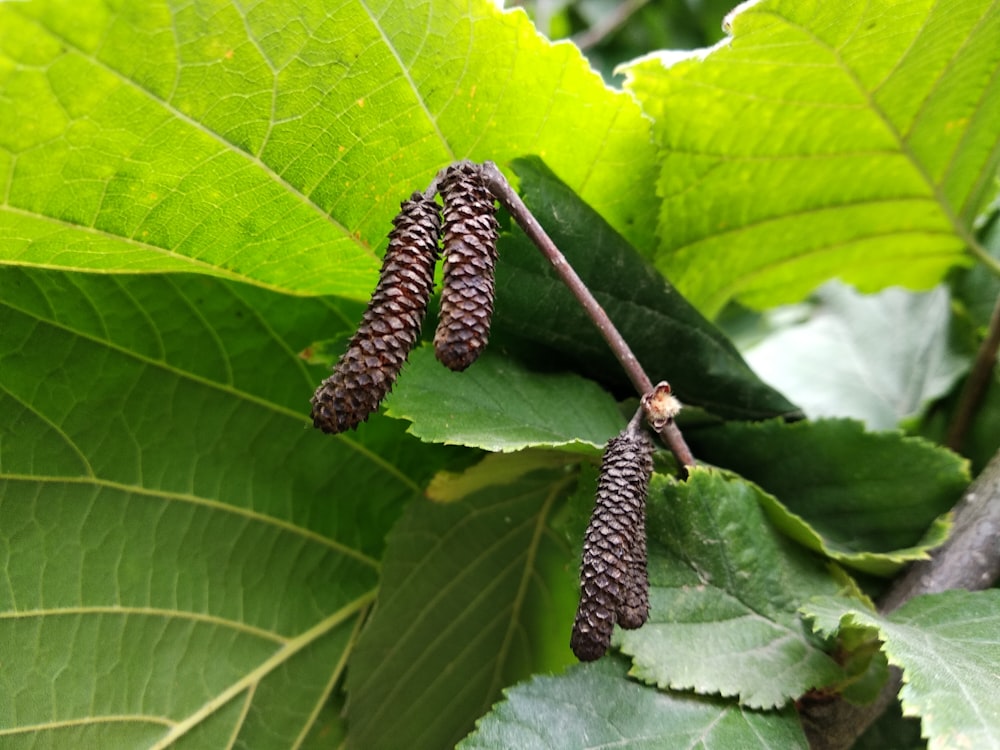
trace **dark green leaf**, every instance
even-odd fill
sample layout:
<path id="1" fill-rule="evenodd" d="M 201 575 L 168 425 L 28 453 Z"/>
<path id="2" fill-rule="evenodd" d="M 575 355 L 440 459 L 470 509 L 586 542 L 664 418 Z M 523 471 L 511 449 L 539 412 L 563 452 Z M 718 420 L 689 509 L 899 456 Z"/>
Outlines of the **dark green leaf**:
<path id="1" fill-rule="evenodd" d="M 508 486 L 488 488 L 460 502 L 443 504 L 419 503 L 410 506 L 389 537 L 378 609 L 366 628 L 348 672 L 349 718 L 353 743 L 368 750 L 399 747 L 401 737 L 408 747 L 449 748 L 470 730 L 472 721 L 498 699 L 502 688 L 534 672 L 562 667 L 573 660 L 568 643 L 575 598 L 574 569 L 568 548 L 548 526 L 558 501 L 574 481 L 563 472 L 535 472 Z"/>
<path id="2" fill-rule="evenodd" d="M 1000 159 L 996 124 L 1000 118 L 1000 57 L 996 54 L 1000 23 L 994 0 L 933 3 L 926 0 L 803 3 L 798 0 L 767 0 L 748 4 L 731 21 L 732 39 L 694 55 L 650 55 L 627 68 L 628 84 L 654 122 L 654 132 L 661 149 L 659 267 L 696 306 L 712 318 L 733 297 L 758 307 L 798 301 L 825 280 L 836 276 L 866 292 L 897 284 L 926 289 L 938 283 L 950 266 L 967 261 L 974 219 L 996 190 L 994 181 Z"/>
<path id="3" fill-rule="evenodd" d="M 650 689 L 627 678 L 620 658 L 608 657 L 594 663 L 576 666 L 559 676 L 537 677 L 506 691 L 504 701 L 478 723 L 476 732 L 459 745 L 460 750 L 592 750 L 599 748 L 698 748 L 702 750 L 806 750 L 807 744 L 793 710 L 763 713 L 743 709 L 733 703 Z"/>
<path id="4" fill-rule="evenodd" d="M 842 676 L 839 668 L 810 637 L 796 610 L 801 602 L 822 592 L 833 594 L 841 587 L 819 560 L 787 540 L 770 525 L 761 506 L 762 492 L 751 484 L 711 469 L 695 469 L 686 482 L 679 483 L 656 477 L 651 488 L 648 520 L 650 593 L 650 621 L 639 630 L 618 632 L 617 644 L 634 659 L 631 674 L 664 687 L 739 697 L 740 704 L 755 708 L 781 706 L 812 688 L 828 684 Z"/>
<path id="5" fill-rule="evenodd" d="M 951 452 L 920 439 L 904 437 L 901 433 L 866 433 L 860 423 L 847 420 L 823 420 L 790 424 L 774 420 L 757 424 L 729 423 L 721 427 L 689 432 L 687 436 L 697 457 L 727 467 L 756 482 L 780 502 L 767 501 L 765 505 L 773 521 L 798 541 L 855 568 L 880 575 L 890 575 L 908 560 L 919 559 L 944 540 L 948 526 L 938 517 L 950 510 L 969 481 L 966 462 Z"/>
<path id="6" fill-rule="evenodd" d="M 668 379 L 681 400 L 728 418 L 756 418 L 796 412 L 795 407 L 754 375 L 729 340 L 685 301 L 670 285 L 639 257 L 632 247 L 537 159 L 523 159 L 515 164 L 527 204 L 621 331 L 653 382 Z M 622 396 L 632 393 L 624 374 L 591 321 L 534 246 L 519 231 L 501 238 L 497 278 L 497 308 L 494 327 L 496 347 L 510 346 L 541 365 L 573 368 L 618 389 Z"/>
<path id="7" fill-rule="evenodd" d="M 1000 448 L 1000 368 L 994 366 L 981 400 L 976 408 L 959 447 L 962 455 L 967 456 L 971 463 L 973 475 L 978 475 Z M 919 427 L 919 434 L 933 440 L 944 443 L 948 439 L 958 403 L 962 397 L 967 378 L 959 383 L 953 393 L 933 410 Z"/>

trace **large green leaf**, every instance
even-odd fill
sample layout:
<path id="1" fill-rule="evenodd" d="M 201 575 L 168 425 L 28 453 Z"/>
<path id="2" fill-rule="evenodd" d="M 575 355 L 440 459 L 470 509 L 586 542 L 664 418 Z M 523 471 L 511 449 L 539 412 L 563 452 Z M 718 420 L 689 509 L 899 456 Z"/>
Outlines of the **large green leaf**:
<path id="1" fill-rule="evenodd" d="M 337 328 L 335 311 L 321 301 L 300 300 L 290 307 L 285 296 L 202 276 L 105 276 L 0 268 L 0 550 L 5 570 L 0 591 L 0 744 L 18 747 L 40 742 L 62 747 L 223 746 L 235 738 L 247 747 L 288 746 L 309 732 L 344 668 L 358 628 L 376 593 L 384 533 L 437 466 L 445 449 L 429 449 L 386 419 L 334 440 L 308 427 L 308 398 L 319 369 L 307 367 L 295 352 L 322 332 Z"/>
<path id="2" fill-rule="evenodd" d="M 839 623 L 842 628 L 876 628 L 890 662 L 902 668 L 904 685 L 900 693 L 904 715 L 920 717 L 930 750 L 943 750 L 962 747 L 990 749 L 1000 748 L 1000 693 L 997 689 L 997 676 L 1000 672 L 1000 590 L 988 590 L 979 592 L 953 591 L 917 597 L 890 615 L 882 616 L 838 599 L 823 598 L 810 603 L 803 611 L 816 619 L 818 627 L 825 632 L 833 632 Z"/>
<path id="3" fill-rule="evenodd" d="M 504 12 L 486 0 L 458 3 L 430 0 L 327 3 L 266 0 L 247 7 L 218 0 L 197 4 L 127 0 L 112 7 L 98 0 L 0 3 L 0 180 L 6 201 L 0 213 L 0 262 L 95 271 L 131 272 L 190 271 L 233 277 L 295 293 L 331 293 L 362 299 L 371 291 L 378 265 L 375 253 L 401 200 L 427 185 L 437 169 L 463 156 L 502 164 L 525 153 L 543 154 L 554 170 L 626 235 L 643 246 L 652 243 L 654 206 L 646 199 L 656 174 L 647 124 L 631 97 L 608 90 L 572 45 L 554 45 L 536 34 L 523 11 Z"/>
<path id="4" fill-rule="evenodd" d="M 412 353 L 400 382 L 386 404 L 386 414 L 413 422 L 408 431 L 426 441 L 465 445 L 493 451 L 508 452 L 530 447 L 559 447 L 594 454 L 625 425 L 625 420 L 612 397 L 593 382 L 570 373 L 536 374 L 513 361 L 488 352 L 464 372 L 452 372 L 436 361 L 432 347 L 426 346 Z"/>
<path id="5" fill-rule="evenodd" d="M 631 674 L 661 686 L 738 697 L 741 704 L 754 708 L 781 706 L 814 687 L 827 685 L 843 675 L 833 660 L 811 639 L 796 610 L 800 603 L 813 596 L 838 593 L 839 585 L 819 560 L 790 542 L 770 526 L 761 506 L 762 492 L 751 484 L 710 469 L 695 469 L 683 484 L 655 476 L 651 489 L 648 515 L 650 598 L 650 621 L 637 631 L 618 631 L 617 644 L 634 659 Z"/>
<path id="6" fill-rule="evenodd" d="M 897 432 L 868 433 L 860 423 L 850 420 L 828 420 L 789 424 L 774 420 L 758 424 L 732 423 L 687 434 L 693 448 L 703 460 L 725 466 L 756 482 L 774 497 L 765 498 L 765 506 L 774 522 L 797 541 L 855 568 L 879 575 L 891 575 L 907 561 L 925 557 L 929 549 L 943 542 L 949 526 L 939 518 L 953 507 L 969 480 L 967 462 L 947 450 L 917 438 L 908 438 Z"/>
<path id="7" fill-rule="evenodd" d="M 996 124 L 1000 117 L 1000 16 L 996 0 L 878 0 L 862 3 L 769 0 L 747 4 L 731 21 L 731 39 L 707 52 L 678 60 L 678 55 L 654 55 L 627 66 L 628 84 L 652 119 L 660 148 L 661 243 L 657 265 L 698 308 L 712 317 L 733 297 L 758 307 L 796 301 L 833 275 L 870 292 L 895 283 L 919 289 L 934 286 L 950 266 L 968 260 L 965 249 L 974 244 L 973 221 L 993 192 L 1000 155 Z"/>
<path id="8" fill-rule="evenodd" d="M 420 503 L 411 505 L 389 537 L 378 609 L 365 631 L 348 673 L 349 717 L 353 742 L 367 750 L 398 748 L 403 737 L 408 748 L 449 748 L 472 728 L 471 722 L 499 698 L 501 688 L 536 671 L 563 667 L 574 659 L 569 649 L 569 632 L 575 600 L 574 572 L 567 545 L 548 527 L 557 503 L 574 480 L 560 471 L 531 474 L 509 486 L 488 488 L 460 502 L 444 504 Z"/>
<path id="9" fill-rule="evenodd" d="M 459 745 L 460 750 L 595 750 L 599 748 L 697 748 L 701 750 L 805 750 L 808 746 L 793 710 L 764 713 L 743 709 L 733 703 L 649 689 L 627 678 L 620 658 L 608 657 L 596 663 L 579 665 L 558 676 L 536 677 L 507 691 L 503 702 L 478 723 L 476 732 Z"/>
<path id="10" fill-rule="evenodd" d="M 796 407 L 757 377 L 742 359 L 734 345 L 640 258 L 632 246 L 538 159 L 521 159 L 514 164 L 529 207 L 620 330 L 654 383 L 667 379 L 680 399 L 727 418 L 745 419 L 798 413 Z M 599 332 L 544 258 L 519 230 L 501 238 L 497 277 L 497 307 L 494 326 L 494 345 L 516 351 L 538 366 L 571 368 L 609 385 L 624 395 L 635 394 Z"/>

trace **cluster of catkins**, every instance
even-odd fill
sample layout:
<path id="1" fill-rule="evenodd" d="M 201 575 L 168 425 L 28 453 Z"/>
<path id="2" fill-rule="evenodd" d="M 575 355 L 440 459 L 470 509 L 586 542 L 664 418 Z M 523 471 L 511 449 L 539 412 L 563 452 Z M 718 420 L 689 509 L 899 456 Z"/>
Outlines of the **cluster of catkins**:
<path id="1" fill-rule="evenodd" d="M 580 578 L 580 599 L 570 642 L 574 654 L 582 661 L 592 661 L 601 657 L 608 649 L 615 624 L 627 629 L 640 628 L 648 618 L 649 604 L 645 522 L 646 499 L 653 466 L 653 447 L 652 438 L 633 421 L 626 429 L 608 442 L 603 457 L 593 510 L 584 539 Z"/>
<path id="2" fill-rule="evenodd" d="M 478 165 L 464 161 L 445 170 L 437 186 L 443 200 L 443 227 L 440 208 L 434 199 L 418 192 L 402 203 L 391 232 L 378 283 L 360 323 L 346 351 L 333 368 L 333 373 L 317 388 L 312 400 L 313 425 L 327 433 L 338 433 L 355 428 L 372 414 L 390 390 L 418 339 L 434 284 L 434 272 L 443 238 L 443 282 L 438 325 L 434 339 L 436 358 L 452 370 L 462 371 L 475 361 L 487 343 L 494 304 L 494 275 L 498 229 L 494 201 Z"/>
<path id="3" fill-rule="evenodd" d="M 435 184 L 443 199 L 443 212 L 432 196 L 416 192 L 402 204 L 389 237 L 380 277 L 356 333 L 330 376 L 319 385 L 311 401 L 314 426 L 330 434 L 355 428 L 374 412 L 391 388 L 418 339 L 434 284 L 435 268 L 443 246 L 443 283 L 438 324 L 434 339 L 436 357 L 451 370 L 462 371 L 474 362 L 487 344 L 494 303 L 494 277 L 498 231 L 494 200 L 479 165 L 464 161 L 445 170 Z M 570 643 L 577 658 L 588 662 L 599 658 L 608 650 L 614 625 L 635 630 L 647 621 L 649 607 L 645 523 L 646 496 L 652 471 L 653 443 L 634 418 L 623 432 L 608 442 L 603 458 L 594 508 L 583 543 L 580 601 Z"/>

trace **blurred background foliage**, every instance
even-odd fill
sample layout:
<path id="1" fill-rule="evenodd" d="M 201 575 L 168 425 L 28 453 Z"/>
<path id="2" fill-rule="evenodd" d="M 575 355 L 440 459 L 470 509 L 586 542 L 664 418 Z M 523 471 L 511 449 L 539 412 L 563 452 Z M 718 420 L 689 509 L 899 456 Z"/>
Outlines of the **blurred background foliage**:
<path id="1" fill-rule="evenodd" d="M 531 16 L 539 30 L 553 40 L 570 39 L 582 49 L 595 69 L 609 82 L 615 82 L 615 66 L 655 50 L 668 49 L 691 49 L 713 45 L 725 36 L 722 25 L 725 15 L 737 4 L 732 0 L 627 0 L 620 2 L 613 0 L 528 0 L 524 2 L 506 3 L 508 7 L 522 6 Z"/>

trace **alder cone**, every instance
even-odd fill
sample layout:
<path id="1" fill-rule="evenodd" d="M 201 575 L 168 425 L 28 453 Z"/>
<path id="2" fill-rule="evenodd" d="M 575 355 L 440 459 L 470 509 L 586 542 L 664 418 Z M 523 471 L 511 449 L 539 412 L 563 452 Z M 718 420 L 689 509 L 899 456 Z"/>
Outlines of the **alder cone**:
<path id="1" fill-rule="evenodd" d="M 354 428 L 369 417 L 390 390 L 410 352 L 417 342 L 432 290 L 441 227 L 440 210 L 435 201 L 415 192 L 410 199 L 401 203 L 400 213 L 395 217 L 378 282 L 357 331 L 330 376 L 317 389 L 312 399 L 313 425 L 327 433 L 339 433 Z"/>
<path id="2" fill-rule="evenodd" d="M 498 223 L 495 217 L 495 202 L 477 166 L 470 163 L 461 163 L 446 170 L 440 189 L 444 204 L 443 277 L 439 319 L 434 339 L 436 357 L 447 367 L 456 371 L 464 370 L 476 360 L 487 344 L 494 307 L 496 250 Z"/>
<path id="3" fill-rule="evenodd" d="M 584 539 L 580 579 L 581 594 L 570 643 L 573 653 L 582 661 L 592 661 L 601 657 L 609 647 L 614 624 L 636 629 L 646 621 L 648 614 L 648 580 L 646 568 L 645 507 L 652 467 L 653 444 L 646 432 L 626 430 L 608 442 L 604 453 L 593 510 Z"/>

